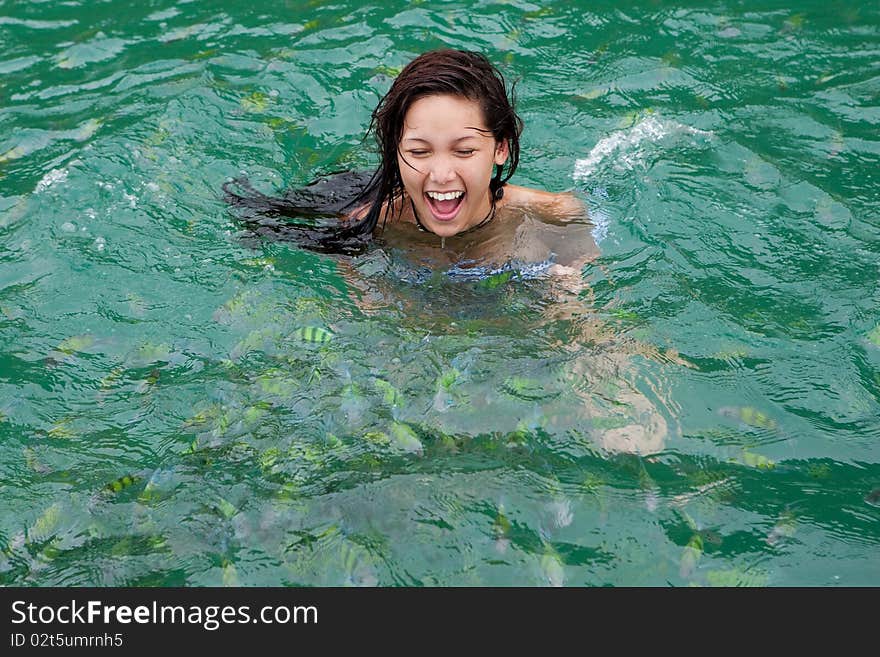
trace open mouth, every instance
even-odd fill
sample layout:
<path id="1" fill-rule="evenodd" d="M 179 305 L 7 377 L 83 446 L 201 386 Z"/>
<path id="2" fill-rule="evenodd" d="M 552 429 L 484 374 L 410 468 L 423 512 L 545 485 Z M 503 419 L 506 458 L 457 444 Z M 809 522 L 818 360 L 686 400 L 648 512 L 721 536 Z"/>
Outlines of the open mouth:
<path id="1" fill-rule="evenodd" d="M 463 203 L 465 196 L 465 192 L 460 191 L 443 193 L 435 192 L 426 192 L 425 195 L 426 202 L 435 219 L 442 221 L 450 221 L 454 219 Z"/>

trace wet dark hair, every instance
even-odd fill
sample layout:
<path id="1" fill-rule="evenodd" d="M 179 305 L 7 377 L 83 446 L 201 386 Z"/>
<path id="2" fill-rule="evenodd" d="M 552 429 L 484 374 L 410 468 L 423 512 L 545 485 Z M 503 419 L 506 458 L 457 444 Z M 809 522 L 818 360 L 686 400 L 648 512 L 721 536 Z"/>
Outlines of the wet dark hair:
<path id="1" fill-rule="evenodd" d="M 492 214 L 503 186 L 513 175 L 519 163 L 519 138 L 524 124 L 514 110 L 513 89 L 508 93 L 503 75 L 484 55 L 474 52 L 445 49 L 427 52 L 417 57 L 402 70 L 373 112 L 369 131 L 375 135 L 381 159 L 378 169 L 372 174 L 361 172 L 341 172 L 320 178 L 302 189 L 289 191 L 279 198 L 263 195 L 252 188 L 244 177 L 223 184 L 224 198 L 229 205 L 241 211 L 240 216 L 253 232 L 291 238 L 312 250 L 349 253 L 363 251 L 381 217 L 383 222 L 395 212 L 394 201 L 402 197 L 404 188 L 397 157 L 406 113 L 415 101 L 432 95 L 453 95 L 479 103 L 485 122 L 496 143 L 508 141 L 509 157 L 505 165 L 497 165 L 489 187 Z M 364 206 L 368 209 L 362 218 L 350 223 L 338 222 L 347 213 Z M 281 216 L 308 220 L 295 222 L 278 221 Z M 240 187 L 244 194 L 233 191 L 234 186 Z"/>

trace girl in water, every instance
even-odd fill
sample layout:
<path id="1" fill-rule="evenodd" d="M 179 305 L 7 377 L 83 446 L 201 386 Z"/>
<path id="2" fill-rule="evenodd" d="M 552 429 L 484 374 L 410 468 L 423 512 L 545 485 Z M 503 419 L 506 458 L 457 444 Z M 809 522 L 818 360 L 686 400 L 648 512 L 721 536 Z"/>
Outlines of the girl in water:
<path id="1" fill-rule="evenodd" d="M 520 160 L 519 139 L 523 125 L 509 97 L 502 74 L 481 54 L 456 50 L 436 50 L 419 55 L 402 70 L 372 114 L 371 130 L 377 139 L 381 162 L 374 173 L 346 172 L 330 175 L 276 199 L 259 193 L 242 178 L 223 185 L 227 200 L 254 233 L 293 240 L 307 249 L 350 255 L 362 253 L 373 239 L 403 254 L 418 266 L 470 279 L 512 272 L 520 278 L 541 278 L 549 280 L 552 299 L 548 314 L 554 321 L 590 314 L 579 295 L 586 287 L 581 274 L 582 266 L 598 254 L 582 202 L 571 193 L 555 193 L 509 184 Z M 629 406 L 638 419 L 628 425 L 609 428 L 596 439 L 610 451 L 649 453 L 663 448 L 667 424 L 643 395 L 632 387 L 621 390 L 616 403 Z M 610 337 L 593 321 L 582 322 L 584 343 L 594 344 Z M 584 378 L 597 359 L 574 358 L 570 374 L 576 380 Z M 362 291 L 369 286 L 344 262 L 346 278 Z M 626 354 L 610 357 L 611 368 L 616 374 Z M 596 415 L 590 395 L 581 391 L 589 414 Z"/>
<path id="2" fill-rule="evenodd" d="M 403 69 L 373 112 L 371 127 L 378 143 L 381 162 L 372 175 L 355 172 L 336 173 L 278 198 L 265 197 L 240 179 L 224 184 L 227 202 L 247 212 L 244 217 L 258 233 L 282 233 L 315 250 L 347 253 L 360 252 L 372 238 L 382 234 L 389 224 L 404 224 L 441 238 L 469 235 L 527 213 L 557 222 L 586 217 L 585 206 L 572 193 L 559 194 L 508 184 L 519 163 L 519 138 L 523 125 L 508 96 L 502 74 L 481 54 L 456 50 L 436 50 L 418 56 Z M 591 238 L 577 258 L 568 254 L 565 273 L 596 254 Z M 277 217 L 329 219 L 330 223 L 304 223 L 278 222 Z M 467 243 L 482 242 L 494 235 L 487 232 Z M 242 188 L 247 194 L 233 192 L 234 185 Z M 436 240 L 445 248 L 446 239 Z"/>

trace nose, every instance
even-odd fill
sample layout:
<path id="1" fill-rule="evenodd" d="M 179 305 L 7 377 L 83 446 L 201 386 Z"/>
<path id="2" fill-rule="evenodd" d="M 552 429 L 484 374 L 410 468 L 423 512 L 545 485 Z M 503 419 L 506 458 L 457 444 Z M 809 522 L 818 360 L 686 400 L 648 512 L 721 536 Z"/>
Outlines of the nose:
<path id="1" fill-rule="evenodd" d="M 439 185 L 443 185 L 453 181 L 456 175 L 452 160 L 448 157 L 438 156 L 433 158 L 430 164 L 429 179 L 432 183 Z"/>

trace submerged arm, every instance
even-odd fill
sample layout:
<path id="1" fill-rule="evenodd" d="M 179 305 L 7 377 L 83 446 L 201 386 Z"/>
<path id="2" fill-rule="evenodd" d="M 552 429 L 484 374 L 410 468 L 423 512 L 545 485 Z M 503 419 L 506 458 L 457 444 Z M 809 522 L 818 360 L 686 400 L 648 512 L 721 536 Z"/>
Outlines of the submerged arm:
<path id="1" fill-rule="evenodd" d="M 546 304 L 540 321 L 544 324 L 562 323 L 567 328 L 568 340 L 558 346 L 571 354 L 566 372 L 575 393 L 583 402 L 582 410 L 587 416 L 593 438 L 604 450 L 648 455 L 664 449 L 668 431 L 666 420 L 657 408 L 634 383 L 646 383 L 635 366 L 634 356 L 640 355 L 664 361 L 656 349 L 627 337 L 603 320 L 597 312 L 594 294 L 583 274 L 585 267 L 600 254 L 592 236 L 592 225 L 582 222 L 586 211 L 582 211 L 580 223 L 571 222 L 563 225 L 543 224 L 541 238 L 548 250 L 556 255 L 555 261 L 548 271 Z"/>

